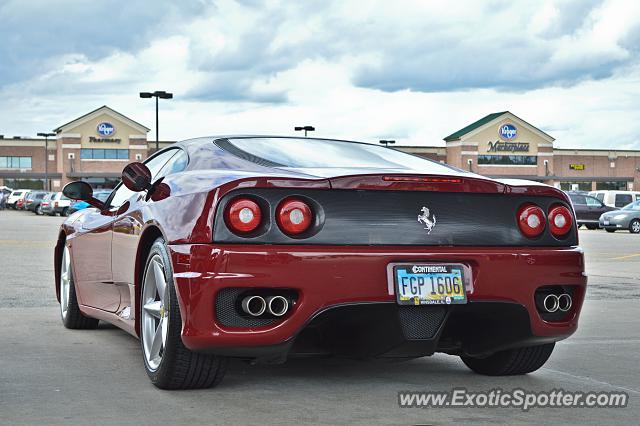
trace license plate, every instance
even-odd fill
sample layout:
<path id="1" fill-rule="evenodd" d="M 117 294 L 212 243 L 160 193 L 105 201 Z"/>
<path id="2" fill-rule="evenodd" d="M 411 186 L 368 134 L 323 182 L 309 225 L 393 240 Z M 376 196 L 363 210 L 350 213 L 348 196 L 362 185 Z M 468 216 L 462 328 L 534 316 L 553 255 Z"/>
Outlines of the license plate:
<path id="1" fill-rule="evenodd" d="M 610 225 L 610 221 L 607 219 L 603 219 L 603 224 L 606 225 Z"/>
<path id="2" fill-rule="evenodd" d="M 452 264 L 441 265 L 435 264 L 405 264 L 394 266 L 393 271 L 397 299 L 397 303 L 401 305 L 459 304 L 467 303 L 465 287 L 464 266 Z"/>

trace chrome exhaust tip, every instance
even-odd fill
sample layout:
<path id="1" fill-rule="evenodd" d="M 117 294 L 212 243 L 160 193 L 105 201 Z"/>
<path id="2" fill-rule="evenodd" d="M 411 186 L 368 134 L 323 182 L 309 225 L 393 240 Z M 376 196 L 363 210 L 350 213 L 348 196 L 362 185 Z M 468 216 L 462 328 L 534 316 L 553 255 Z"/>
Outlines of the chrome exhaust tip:
<path id="1" fill-rule="evenodd" d="M 277 295 L 279 296 L 272 296 L 267 299 L 268 311 L 271 314 L 277 317 L 281 317 L 288 311 L 289 305 L 289 301 L 285 297 Z"/>
<path id="2" fill-rule="evenodd" d="M 544 298 L 543 302 L 543 306 L 546 311 L 547 312 L 551 313 L 556 312 L 559 308 L 559 299 L 557 295 L 553 294 L 549 294 Z"/>
<path id="3" fill-rule="evenodd" d="M 255 295 L 253 296 L 249 296 L 244 298 L 241 305 L 244 312 L 252 316 L 256 317 L 262 315 L 266 310 L 267 304 L 264 298 L 260 296 Z"/>
<path id="4" fill-rule="evenodd" d="M 572 297 L 568 294 L 565 293 L 558 296 L 558 309 L 563 312 L 566 312 L 570 310 L 572 306 Z"/>

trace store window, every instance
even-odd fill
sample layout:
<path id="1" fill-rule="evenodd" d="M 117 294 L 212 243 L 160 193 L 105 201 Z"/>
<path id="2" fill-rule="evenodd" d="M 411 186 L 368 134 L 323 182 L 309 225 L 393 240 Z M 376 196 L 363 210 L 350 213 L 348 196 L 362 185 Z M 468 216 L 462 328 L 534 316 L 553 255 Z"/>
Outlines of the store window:
<path id="1" fill-rule="evenodd" d="M 85 148 L 81 150 L 81 159 L 120 159 L 129 159 L 129 149 L 103 149 Z"/>
<path id="2" fill-rule="evenodd" d="M 537 165 L 537 156 L 506 155 L 478 155 L 478 164 L 481 165 Z"/>
<path id="3" fill-rule="evenodd" d="M 627 190 L 627 182 L 625 181 L 605 181 L 603 182 L 597 182 L 596 187 L 597 190 Z"/>
<path id="4" fill-rule="evenodd" d="M 574 190 L 585 191 L 591 191 L 592 189 L 592 183 L 590 182 L 584 182 L 566 181 L 564 182 L 560 182 L 560 189 L 568 191 Z"/>
<path id="5" fill-rule="evenodd" d="M 32 157 L 5 156 L 0 156 L 0 169 L 30 169 L 32 166 Z"/>

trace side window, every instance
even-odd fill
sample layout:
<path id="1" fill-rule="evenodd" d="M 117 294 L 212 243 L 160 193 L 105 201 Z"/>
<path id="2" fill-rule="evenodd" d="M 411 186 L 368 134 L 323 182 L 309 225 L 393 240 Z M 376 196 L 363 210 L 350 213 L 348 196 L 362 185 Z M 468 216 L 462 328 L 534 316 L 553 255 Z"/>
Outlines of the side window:
<path id="1" fill-rule="evenodd" d="M 589 207 L 601 207 L 601 203 L 596 198 L 588 196 L 586 196 L 586 202 Z"/>
<path id="2" fill-rule="evenodd" d="M 186 153 L 182 150 L 178 150 L 178 152 L 167 162 L 158 175 L 158 177 L 165 176 L 183 171 L 186 167 L 188 163 L 188 157 Z"/>
<path id="3" fill-rule="evenodd" d="M 629 194 L 616 194 L 615 199 L 615 206 L 618 207 L 623 207 L 633 201 L 632 196 Z"/>
<path id="4" fill-rule="evenodd" d="M 572 194 L 571 199 L 574 205 L 585 205 L 586 203 L 585 196 L 583 195 L 573 195 Z"/>
<path id="5" fill-rule="evenodd" d="M 159 172 L 168 160 L 176 154 L 178 150 L 176 149 L 171 149 L 156 156 L 145 162 L 145 164 L 150 170 L 152 177 L 152 181 L 154 181 Z M 114 191 L 116 192 L 113 194 L 109 203 L 111 208 L 119 207 L 135 193 L 121 183 L 120 183 Z"/>

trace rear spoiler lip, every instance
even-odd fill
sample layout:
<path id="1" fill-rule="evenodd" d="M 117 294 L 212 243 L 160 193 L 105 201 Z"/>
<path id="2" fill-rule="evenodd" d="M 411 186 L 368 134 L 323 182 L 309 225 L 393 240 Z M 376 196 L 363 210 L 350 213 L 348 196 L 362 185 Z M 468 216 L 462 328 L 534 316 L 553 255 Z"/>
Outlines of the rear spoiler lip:
<path id="1" fill-rule="evenodd" d="M 570 204 L 570 200 L 567 194 L 560 190 L 549 185 L 533 181 L 517 180 L 500 181 L 478 175 L 452 174 L 448 175 L 430 174 L 392 174 L 347 175 L 328 178 L 332 189 L 410 190 L 417 191 L 471 192 L 476 193 L 501 193 L 513 195 L 527 195 L 548 196 L 558 198 Z M 419 182 L 411 181 L 412 178 L 441 179 L 445 182 Z M 406 177 L 408 182 L 396 181 L 386 181 L 385 177 L 399 178 Z M 446 182 L 447 180 L 456 181 L 461 182 Z"/>

